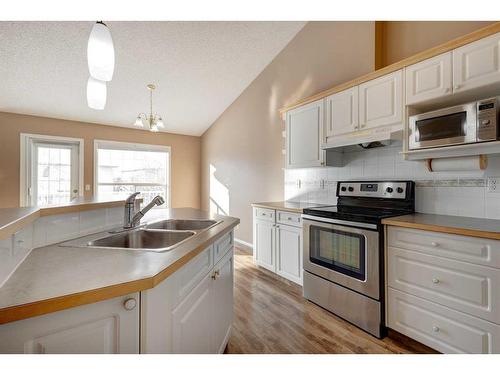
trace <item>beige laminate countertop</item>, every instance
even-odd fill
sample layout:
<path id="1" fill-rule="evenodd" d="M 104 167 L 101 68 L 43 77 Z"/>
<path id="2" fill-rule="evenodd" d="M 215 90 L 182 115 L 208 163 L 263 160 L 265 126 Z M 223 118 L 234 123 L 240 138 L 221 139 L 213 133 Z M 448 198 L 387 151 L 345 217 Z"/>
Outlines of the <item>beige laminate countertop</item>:
<path id="1" fill-rule="evenodd" d="M 208 246 L 238 225 L 239 219 L 233 217 L 213 215 L 200 210 L 190 208 L 166 209 L 164 218 L 198 219 L 216 218 L 222 222 L 204 231 L 172 250 L 162 253 L 143 251 L 77 248 L 54 245 L 34 249 L 0 290 L 0 324 L 27 318 L 115 297 L 152 288 L 204 250 Z"/>
<path id="2" fill-rule="evenodd" d="M 252 203 L 252 207 L 259 207 L 279 210 L 298 213 L 302 213 L 304 209 L 308 208 L 326 206 L 326 204 L 311 203 L 305 202 L 280 201 L 279 201 L 277 202 L 266 202 Z"/>
<path id="3" fill-rule="evenodd" d="M 125 201 L 126 197 L 120 198 L 108 198 L 108 199 L 96 197 L 81 197 L 75 199 L 70 202 L 65 204 L 41 207 L 0 208 L 0 240 L 8 237 L 23 227 L 37 219 L 38 217 L 52 215 L 106 208 L 123 206 Z"/>
<path id="4" fill-rule="evenodd" d="M 382 223 L 388 225 L 425 230 L 446 233 L 468 236 L 500 240 L 500 220 L 480 218 L 428 214 L 416 213 L 415 214 L 383 219 Z"/>

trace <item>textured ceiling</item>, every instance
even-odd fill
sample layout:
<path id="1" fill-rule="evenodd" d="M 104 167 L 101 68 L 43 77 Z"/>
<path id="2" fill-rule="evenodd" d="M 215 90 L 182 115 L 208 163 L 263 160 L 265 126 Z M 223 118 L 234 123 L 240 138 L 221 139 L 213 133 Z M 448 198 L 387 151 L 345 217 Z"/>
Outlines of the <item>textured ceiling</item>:
<path id="1" fill-rule="evenodd" d="M 0 22 L 0 111 L 28 114 L 127 127 L 131 127 L 138 113 L 149 111 L 147 83 L 155 83 L 157 87 L 154 98 L 154 111 L 162 115 L 168 132 L 195 135 L 201 135 L 299 31 L 304 26 L 304 22 L 108 22 L 115 46 L 115 70 L 113 79 L 108 85 L 108 98 L 106 108 L 101 111 L 91 110 L 86 103 L 86 85 L 88 77 L 86 58 L 86 46 L 93 22 Z"/>

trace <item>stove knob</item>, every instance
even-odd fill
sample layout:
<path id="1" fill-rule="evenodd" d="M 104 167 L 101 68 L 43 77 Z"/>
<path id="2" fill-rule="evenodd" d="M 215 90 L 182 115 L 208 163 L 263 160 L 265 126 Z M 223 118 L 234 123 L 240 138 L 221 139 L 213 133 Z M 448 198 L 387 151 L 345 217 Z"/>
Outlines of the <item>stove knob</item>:
<path id="1" fill-rule="evenodd" d="M 393 192 L 393 188 L 391 187 L 387 187 L 386 190 L 387 193 L 392 193 Z"/>
<path id="2" fill-rule="evenodd" d="M 400 194 L 404 192 L 402 191 L 404 191 L 402 187 L 398 187 L 397 189 L 397 193 L 401 193 Z"/>
<path id="3" fill-rule="evenodd" d="M 343 186 L 342 188 L 341 186 L 341 191 L 345 192 L 347 190 L 345 186 Z"/>
<path id="4" fill-rule="evenodd" d="M 349 188 L 348 186 L 348 191 L 351 192 L 355 191 L 354 190 L 354 188 L 350 186 Z"/>

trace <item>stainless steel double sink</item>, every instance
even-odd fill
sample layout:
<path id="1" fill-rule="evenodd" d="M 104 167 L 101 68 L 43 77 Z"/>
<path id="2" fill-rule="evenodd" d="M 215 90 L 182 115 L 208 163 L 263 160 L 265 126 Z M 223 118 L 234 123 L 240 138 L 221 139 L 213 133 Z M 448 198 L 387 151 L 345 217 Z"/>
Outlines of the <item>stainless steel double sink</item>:
<path id="1" fill-rule="evenodd" d="M 220 223 L 222 221 L 199 219 L 168 219 L 147 224 L 135 229 L 119 231 L 104 232 L 82 237 L 62 243 L 59 246 L 68 247 L 98 248 L 107 249 L 141 250 L 148 251 L 161 252 L 168 251 L 173 249 L 194 236 Z"/>

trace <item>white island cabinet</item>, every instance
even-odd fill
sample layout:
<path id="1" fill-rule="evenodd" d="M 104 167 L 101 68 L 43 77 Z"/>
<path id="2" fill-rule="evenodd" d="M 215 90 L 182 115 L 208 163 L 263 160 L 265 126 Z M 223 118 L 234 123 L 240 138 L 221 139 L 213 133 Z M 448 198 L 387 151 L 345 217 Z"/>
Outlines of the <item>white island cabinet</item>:
<path id="1" fill-rule="evenodd" d="M 154 288 L 141 292 L 141 353 L 222 353 L 226 347 L 231 328 L 233 312 L 233 265 L 234 261 L 233 246 L 233 233 L 231 232 L 220 239 L 199 254 L 183 267 Z"/>
<path id="2" fill-rule="evenodd" d="M 40 316 L 18 321 L 12 323 L 0 325 L 0 353 L 53 354 L 111 354 L 116 353 L 139 354 L 139 293 L 134 293 L 129 295 Z"/>

